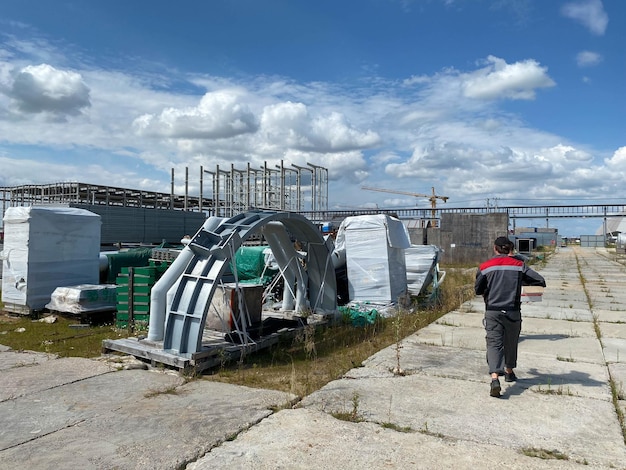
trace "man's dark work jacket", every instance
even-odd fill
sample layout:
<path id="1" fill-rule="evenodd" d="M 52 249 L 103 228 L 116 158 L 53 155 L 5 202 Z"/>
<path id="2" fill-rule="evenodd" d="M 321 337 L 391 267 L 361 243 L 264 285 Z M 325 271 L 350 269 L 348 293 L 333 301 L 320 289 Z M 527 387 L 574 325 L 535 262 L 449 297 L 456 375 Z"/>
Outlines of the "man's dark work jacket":
<path id="1" fill-rule="evenodd" d="M 498 255 L 481 264 L 476 275 L 475 288 L 475 294 L 485 297 L 486 310 L 491 310 L 511 312 L 519 311 L 521 306 L 521 290 L 523 285 L 536 286 L 546 286 L 544 278 L 525 264 L 521 259 L 507 255 Z"/>

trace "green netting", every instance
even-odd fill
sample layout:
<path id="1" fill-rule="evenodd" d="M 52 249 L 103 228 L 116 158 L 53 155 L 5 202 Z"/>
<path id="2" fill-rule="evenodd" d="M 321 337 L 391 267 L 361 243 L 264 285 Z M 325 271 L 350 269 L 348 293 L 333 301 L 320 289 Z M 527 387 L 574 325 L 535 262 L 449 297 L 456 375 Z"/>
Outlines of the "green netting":
<path id="1" fill-rule="evenodd" d="M 268 284 L 278 271 L 265 268 L 265 256 L 263 252 L 268 247 L 264 246 L 244 246 L 239 248 L 235 254 L 235 263 L 239 282 L 246 284 Z M 231 270 L 233 269 L 231 264 Z"/>
<path id="2" fill-rule="evenodd" d="M 360 327 L 373 324 L 375 323 L 379 315 L 378 310 L 361 305 L 352 306 L 341 306 L 337 308 L 342 314 L 343 317 L 350 321 L 353 326 Z"/>

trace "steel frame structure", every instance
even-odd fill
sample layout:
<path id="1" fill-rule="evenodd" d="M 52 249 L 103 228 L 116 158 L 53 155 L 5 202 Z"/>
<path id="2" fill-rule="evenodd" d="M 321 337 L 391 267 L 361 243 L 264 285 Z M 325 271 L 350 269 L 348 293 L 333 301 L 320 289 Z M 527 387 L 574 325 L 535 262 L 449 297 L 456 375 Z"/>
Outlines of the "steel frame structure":
<path id="1" fill-rule="evenodd" d="M 299 212 L 306 210 L 314 212 L 328 210 L 328 169 L 308 163 L 306 167 L 293 164 L 289 167 L 281 160 L 279 165 L 272 167 L 265 162 L 258 168 L 254 168 L 248 163 L 245 169 L 237 169 L 232 163 L 228 169 L 216 165 L 215 172 L 201 168 L 201 193 L 205 192 L 206 181 L 203 177 L 204 173 L 211 175 L 208 191 L 214 204 L 207 208 L 209 215 L 220 217 L 232 217 L 237 214 L 252 209 L 258 209 L 276 211 Z"/>
<path id="2" fill-rule="evenodd" d="M 0 187 L 3 217 L 8 207 L 52 204 L 56 205 L 79 204 L 178 210 L 202 212 L 219 217 L 229 217 L 253 209 L 293 212 L 310 211 L 323 211 L 328 209 L 328 169 L 308 162 L 306 167 L 293 164 L 289 167 L 281 160 L 279 165 L 272 167 L 265 162 L 260 168 L 254 168 L 248 163 L 245 169 L 237 169 L 232 163 L 228 169 L 216 164 L 215 171 L 209 171 L 200 166 L 200 196 L 188 196 L 189 174 L 185 170 L 185 195 L 174 195 L 174 170 L 172 170 L 171 192 L 167 193 L 77 182 L 63 182 L 47 184 Z M 205 173 L 212 175 L 207 184 L 204 177 Z M 204 195 L 204 185 L 208 185 L 208 194 Z"/>

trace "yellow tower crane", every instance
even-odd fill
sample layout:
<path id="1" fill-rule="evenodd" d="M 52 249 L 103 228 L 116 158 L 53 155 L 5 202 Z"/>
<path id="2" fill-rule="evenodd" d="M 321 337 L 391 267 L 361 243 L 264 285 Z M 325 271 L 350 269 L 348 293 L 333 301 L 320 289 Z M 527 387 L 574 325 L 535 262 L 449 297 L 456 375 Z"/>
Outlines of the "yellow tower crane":
<path id="1" fill-rule="evenodd" d="M 435 208 L 436 210 L 437 200 L 438 199 L 442 200 L 445 204 L 449 198 L 448 196 L 443 196 L 435 194 L 435 189 L 436 188 L 432 187 L 432 195 L 425 194 L 415 193 L 397 190 L 393 190 L 366 186 L 362 186 L 361 189 L 373 191 L 384 192 L 389 193 L 406 195 L 416 197 L 424 197 L 428 198 L 431 204 L 432 211 L 431 212 L 431 226 L 436 227 L 437 225 Z"/>

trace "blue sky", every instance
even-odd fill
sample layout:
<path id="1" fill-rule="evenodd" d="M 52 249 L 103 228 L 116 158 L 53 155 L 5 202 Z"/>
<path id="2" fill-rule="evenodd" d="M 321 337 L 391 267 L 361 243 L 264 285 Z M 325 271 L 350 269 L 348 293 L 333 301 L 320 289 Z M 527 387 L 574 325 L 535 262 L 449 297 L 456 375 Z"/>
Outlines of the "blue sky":
<path id="1" fill-rule="evenodd" d="M 428 194 L 433 186 L 452 206 L 484 206 L 488 199 L 501 205 L 529 204 L 624 203 L 626 196 L 626 4 L 621 0 L 315 0 L 119 1 L 3 0 L 0 21 L 0 186 L 75 181 L 169 192 L 171 167 L 177 170 L 176 191 L 183 193 L 185 166 L 192 176 L 217 164 L 244 168 L 246 164 L 316 164 L 329 168 L 329 208 L 382 207 L 428 207 L 428 199 L 362 190 L 361 185 Z M 600 220 L 554 221 L 564 236 L 595 232 Z M 198 194 L 199 177 L 191 177 L 190 192 Z M 541 226 L 546 222 L 536 219 L 527 225 Z"/>

